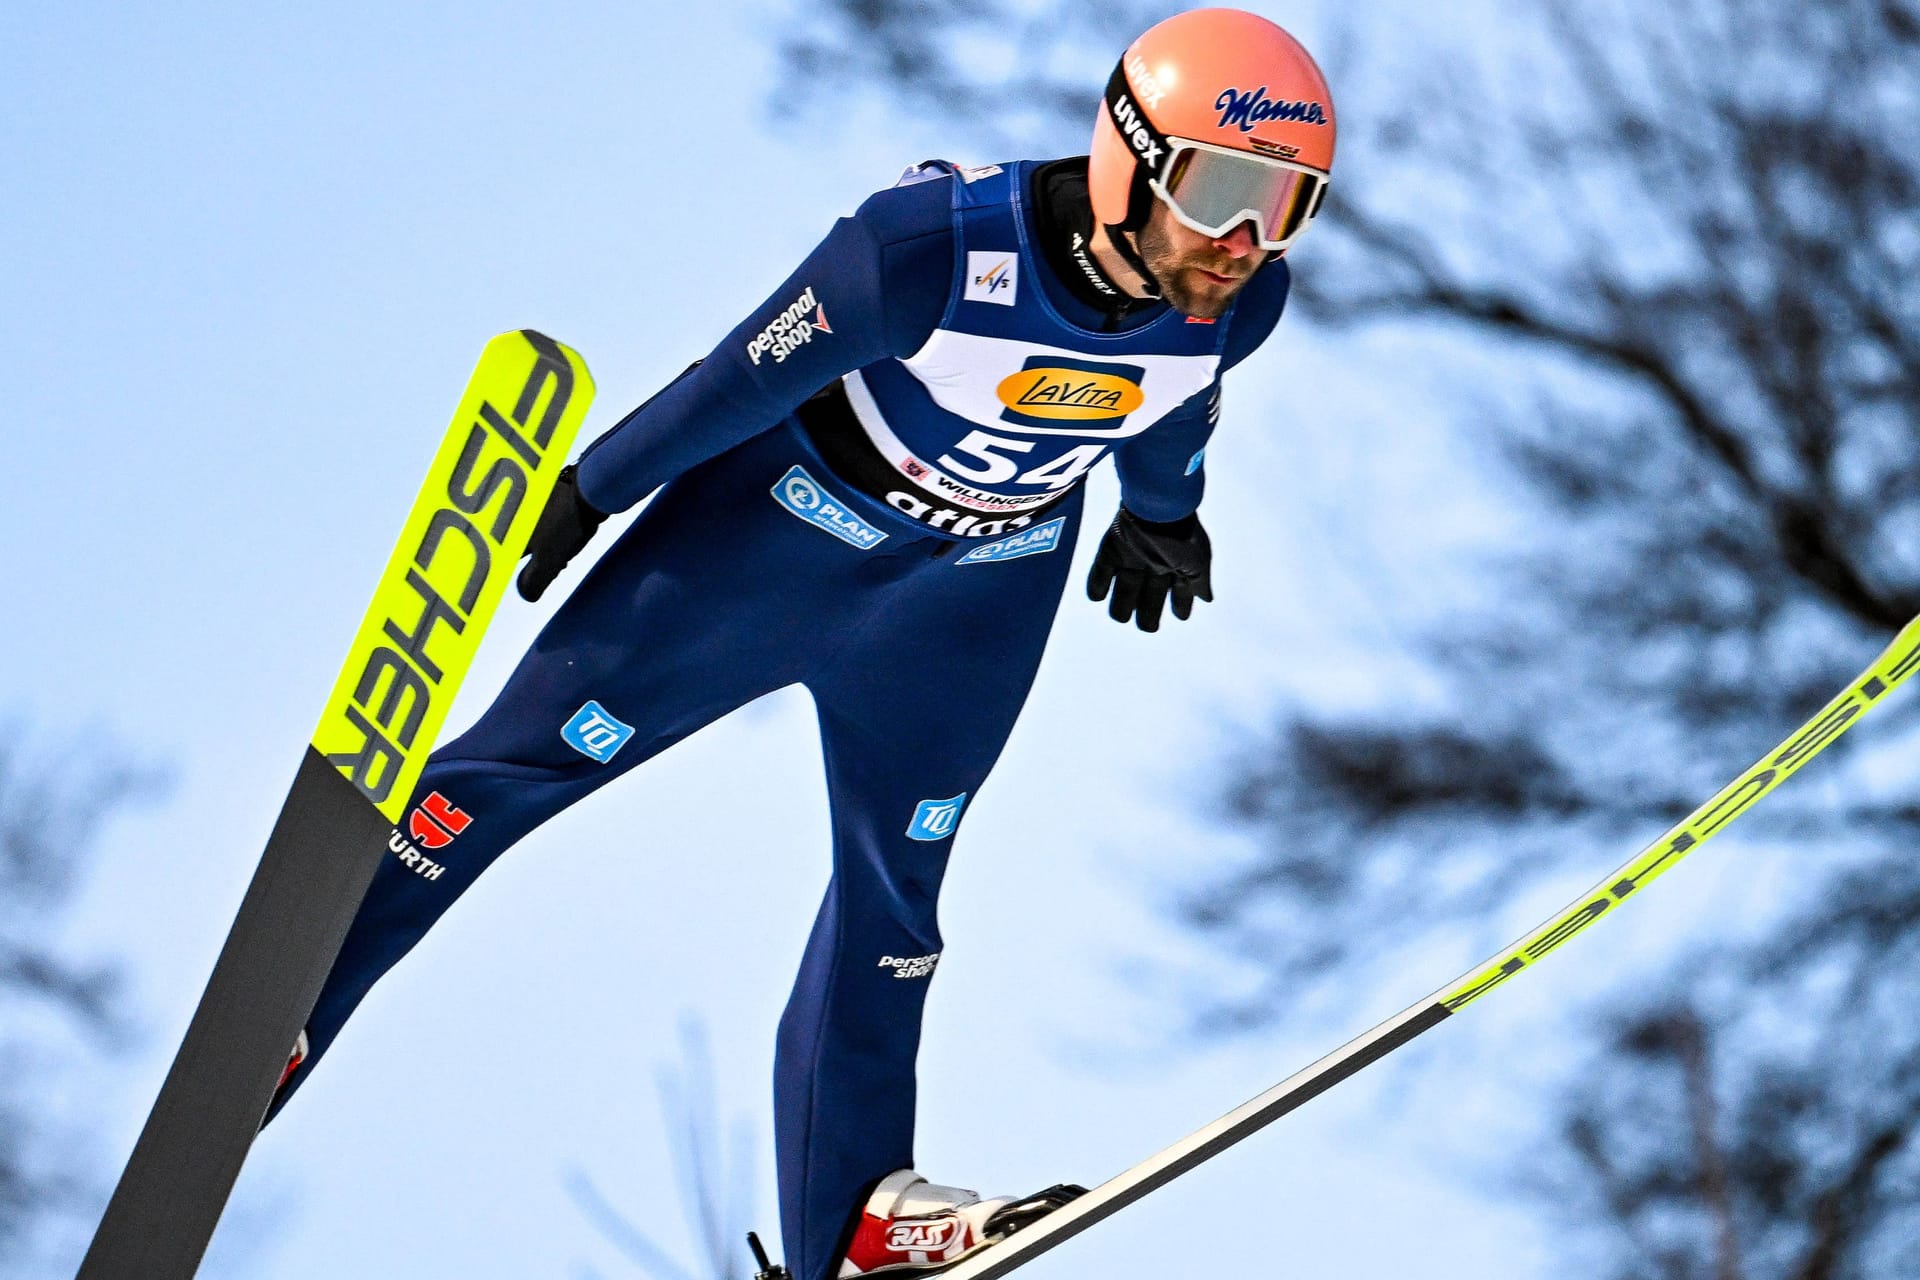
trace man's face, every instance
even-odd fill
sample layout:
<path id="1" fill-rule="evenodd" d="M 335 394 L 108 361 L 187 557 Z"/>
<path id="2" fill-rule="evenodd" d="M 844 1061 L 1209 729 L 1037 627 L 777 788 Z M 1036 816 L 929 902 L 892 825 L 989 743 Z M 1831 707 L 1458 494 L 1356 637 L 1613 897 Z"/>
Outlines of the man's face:
<path id="1" fill-rule="evenodd" d="M 1241 288 L 1268 255 L 1256 246 L 1251 223 L 1243 223 L 1223 236 L 1208 236 L 1188 228 L 1175 219 L 1162 202 L 1156 199 L 1146 224 L 1136 235 L 1136 246 L 1169 304 L 1185 315 L 1207 320 L 1224 314 Z"/>

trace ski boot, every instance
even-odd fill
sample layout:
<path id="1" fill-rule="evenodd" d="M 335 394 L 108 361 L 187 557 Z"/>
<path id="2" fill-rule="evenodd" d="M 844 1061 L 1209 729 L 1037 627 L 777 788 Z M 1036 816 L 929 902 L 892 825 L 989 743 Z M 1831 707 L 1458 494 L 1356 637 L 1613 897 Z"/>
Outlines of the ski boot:
<path id="1" fill-rule="evenodd" d="M 874 1189 L 857 1222 L 837 1277 L 929 1275 L 944 1270 L 967 1256 L 1013 1233 L 1085 1193 L 1084 1187 L 1061 1184 L 1022 1199 L 1003 1197 L 983 1200 L 976 1192 L 932 1184 L 910 1169 L 891 1174 Z"/>

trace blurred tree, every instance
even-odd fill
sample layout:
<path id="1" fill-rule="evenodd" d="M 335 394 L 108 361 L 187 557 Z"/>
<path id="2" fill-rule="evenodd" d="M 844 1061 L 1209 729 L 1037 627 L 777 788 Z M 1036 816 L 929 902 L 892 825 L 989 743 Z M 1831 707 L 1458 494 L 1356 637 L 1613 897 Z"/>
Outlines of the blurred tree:
<path id="1" fill-rule="evenodd" d="M 745 1238 L 751 1224 L 755 1138 L 745 1120 L 723 1123 L 715 1091 L 711 1049 L 704 1023 L 690 1016 L 681 1021 L 679 1062 L 657 1068 L 656 1079 L 684 1213 L 700 1254 L 698 1264 L 687 1266 L 613 1204 L 584 1170 L 570 1168 L 565 1179 L 567 1194 L 598 1231 L 650 1280 L 745 1280 L 754 1272 Z"/>
<path id="2" fill-rule="evenodd" d="M 1191 888 L 1179 917 L 1255 977 L 1205 1016 L 1214 1028 L 1268 1023 L 1313 990 L 1396 958 L 1380 927 L 1403 939 L 1446 921 L 1485 921 L 1559 867 L 1606 867 L 1704 798 L 1838 689 L 1920 605 L 1920 171 L 1911 125 L 1920 109 L 1920 5 L 1913 0 L 1831 0 L 1827 3 L 1607 0 L 1548 6 L 1492 0 L 1474 6 L 1341 8 L 1318 44 L 1341 110 L 1341 150 L 1327 211 L 1300 249 L 1294 303 L 1314 323 L 1420 340 L 1449 363 L 1440 379 L 1404 368 L 1408 396 L 1450 406 L 1459 432 L 1498 464 L 1512 521 L 1491 601 L 1394 620 L 1415 670 L 1439 694 L 1354 712 L 1291 704 L 1237 762 L 1224 807 L 1258 852 Z M 1807 1280 L 1913 1275 L 1907 1137 L 1920 1106 L 1920 1030 L 1896 959 L 1920 942 L 1920 888 L 1903 866 L 1920 833 L 1912 779 L 1876 786 L 1790 787 L 1743 821 L 1744 837 L 1786 838 L 1826 856 L 1796 865 L 1792 898 L 1806 914 L 1779 921 L 1765 950 L 1721 962 L 1744 977 L 1704 1004 L 1689 990 L 1626 1009 L 1566 1104 L 1561 1213 L 1607 1226 L 1593 1275 Z M 913 108 L 989 128 L 994 145 L 1078 144 L 1108 68 L 1075 65 L 1078 50 L 1113 51 L 1171 5 L 839 0 L 810 7 L 787 46 L 794 85 L 820 95 L 848 81 L 879 87 Z M 1844 746 L 1856 759 L 1890 733 L 1884 720 Z M 1381 662 L 1386 694 L 1407 683 Z"/>
<path id="3" fill-rule="evenodd" d="M 81 1064 L 85 1042 L 97 1049 L 122 1045 L 127 1030 L 117 1003 L 117 976 L 112 970 L 67 959 L 57 943 L 59 916 L 73 895 L 100 826 L 155 786 L 153 775 L 93 741 L 86 752 L 33 751 L 20 724 L 0 724 L 0 1275 L 43 1276 L 95 1201 L 99 1170 L 84 1158 L 76 1136 L 78 1089 L 59 1087 Z"/>

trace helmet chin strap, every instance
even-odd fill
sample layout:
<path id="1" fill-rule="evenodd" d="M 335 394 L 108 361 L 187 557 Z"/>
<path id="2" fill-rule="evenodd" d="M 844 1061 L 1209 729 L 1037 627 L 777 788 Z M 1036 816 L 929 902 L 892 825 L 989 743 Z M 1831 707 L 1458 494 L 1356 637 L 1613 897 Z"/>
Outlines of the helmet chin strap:
<path id="1" fill-rule="evenodd" d="M 1161 298 L 1161 289 L 1158 281 L 1135 246 L 1131 232 L 1118 225 L 1106 224 L 1109 243 L 1120 256 L 1141 278 L 1149 298 Z"/>

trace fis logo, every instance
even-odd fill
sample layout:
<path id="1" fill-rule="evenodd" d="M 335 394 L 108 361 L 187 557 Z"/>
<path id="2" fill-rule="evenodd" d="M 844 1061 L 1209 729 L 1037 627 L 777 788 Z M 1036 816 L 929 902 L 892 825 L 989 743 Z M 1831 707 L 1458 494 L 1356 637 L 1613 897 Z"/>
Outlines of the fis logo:
<path id="1" fill-rule="evenodd" d="M 472 823 L 470 815 L 454 807 L 441 793 L 434 791 L 414 811 L 410 817 L 408 830 L 412 840 L 422 847 L 436 850 L 446 847 Z"/>
<path id="2" fill-rule="evenodd" d="M 565 742 L 579 752 L 602 764 L 608 763 L 634 732 L 632 727 L 615 719 L 596 700 L 588 700 L 563 727 L 561 735 Z"/>
<path id="3" fill-rule="evenodd" d="M 1323 103 L 1310 100 L 1275 100 L 1267 97 L 1267 86 L 1263 86 L 1247 92 L 1232 88 L 1222 90 L 1214 105 L 1221 113 L 1217 123 L 1219 127 L 1236 126 L 1242 133 L 1251 133 L 1255 125 L 1267 122 L 1298 123 L 1324 127 L 1329 123 Z"/>
<path id="4" fill-rule="evenodd" d="M 801 519 L 862 550 L 869 550 L 887 538 L 887 534 L 869 524 L 828 493 L 800 466 L 794 465 L 770 491 L 779 504 Z"/>
<path id="5" fill-rule="evenodd" d="M 941 953 L 934 953 L 924 956 L 905 958 L 888 955 L 881 957 L 877 967 L 893 969 L 895 979 L 916 979 L 929 976 L 934 970 L 940 958 Z"/>
<path id="6" fill-rule="evenodd" d="M 1003 406 L 1002 421 L 1031 426 L 1048 426 L 1059 421 L 1104 421 L 1116 424 L 1144 403 L 1144 392 L 1139 384 L 1146 371 L 1140 366 L 1099 363 L 1055 356 L 1030 356 L 1021 370 L 1001 380 L 995 391 Z"/>
<path id="7" fill-rule="evenodd" d="M 955 562 L 960 565 L 1004 561 L 1053 551 L 1059 544 L 1065 521 L 1065 517 L 1057 517 L 1040 525 L 1010 537 L 971 549 Z"/>
<path id="8" fill-rule="evenodd" d="M 1016 303 L 1019 259 L 1015 253 L 970 251 L 967 255 L 965 300 L 1012 306 Z"/>
<path id="9" fill-rule="evenodd" d="M 890 1251 L 918 1253 L 940 1253 L 952 1247 L 963 1224 L 956 1217 L 918 1220 L 902 1220 L 889 1226 L 885 1245 Z"/>
<path id="10" fill-rule="evenodd" d="M 748 343 L 746 351 L 752 363 L 758 366 L 764 356 L 771 354 L 775 364 L 780 363 L 817 333 L 831 335 L 833 331 L 828 324 L 823 305 L 816 298 L 814 289 L 809 285 L 798 298 L 776 317 Z"/>
<path id="11" fill-rule="evenodd" d="M 954 832 L 968 796 L 965 792 L 946 800 L 924 800 L 919 803 L 906 833 L 909 838 L 919 841 L 935 841 L 949 838 Z"/>

